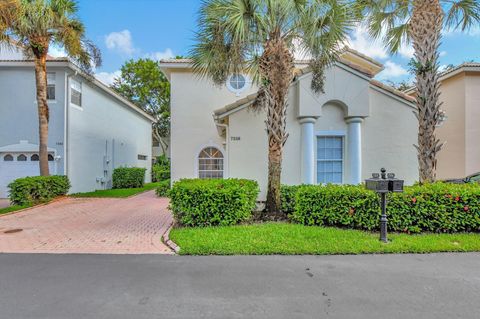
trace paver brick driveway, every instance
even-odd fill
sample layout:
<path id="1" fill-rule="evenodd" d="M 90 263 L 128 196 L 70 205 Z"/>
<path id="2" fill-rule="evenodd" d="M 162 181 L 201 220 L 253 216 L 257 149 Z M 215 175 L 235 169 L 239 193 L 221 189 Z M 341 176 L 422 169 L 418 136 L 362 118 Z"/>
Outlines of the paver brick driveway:
<path id="1" fill-rule="evenodd" d="M 15 214 L 0 217 L 0 253 L 63 253 L 160 254 L 170 254 L 171 250 L 161 242 L 161 237 L 167 230 L 172 221 L 172 217 L 167 208 L 168 199 L 158 199 L 152 190 L 133 197 L 121 199 L 105 198 L 67 198 Z"/>

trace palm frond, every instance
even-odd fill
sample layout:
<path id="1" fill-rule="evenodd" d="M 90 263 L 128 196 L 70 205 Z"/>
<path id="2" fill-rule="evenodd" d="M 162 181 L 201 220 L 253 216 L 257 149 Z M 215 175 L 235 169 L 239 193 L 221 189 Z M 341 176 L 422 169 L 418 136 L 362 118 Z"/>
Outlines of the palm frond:
<path id="1" fill-rule="evenodd" d="M 447 29 L 460 29 L 463 31 L 470 29 L 472 26 L 480 24 L 480 3 L 475 0 L 444 0 L 443 3 L 446 8 L 445 25 Z"/>

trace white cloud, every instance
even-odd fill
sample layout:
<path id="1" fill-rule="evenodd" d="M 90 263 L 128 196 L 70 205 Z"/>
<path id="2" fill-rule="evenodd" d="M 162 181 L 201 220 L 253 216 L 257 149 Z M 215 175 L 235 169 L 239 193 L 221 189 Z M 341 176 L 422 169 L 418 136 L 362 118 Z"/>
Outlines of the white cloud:
<path id="1" fill-rule="evenodd" d="M 400 47 L 398 52 L 402 57 L 410 59 L 414 57 L 414 52 L 415 52 L 413 47 L 410 43 L 408 44 L 402 44 L 402 46 Z"/>
<path id="2" fill-rule="evenodd" d="M 439 72 L 443 72 L 443 71 L 447 70 L 448 66 L 449 65 L 447 65 L 443 64 L 445 65 L 440 65 L 438 69 Z"/>
<path id="3" fill-rule="evenodd" d="M 400 65 L 396 63 L 389 60 L 384 63 L 385 69 L 376 76 L 380 79 L 384 80 L 388 80 L 392 78 L 395 78 L 403 76 L 408 74 L 408 71 Z"/>
<path id="4" fill-rule="evenodd" d="M 348 37 L 347 41 L 347 45 L 353 49 L 358 51 L 372 58 L 386 59 L 388 56 L 387 50 L 385 48 L 382 43 L 371 38 L 367 30 L 364 26 L 358 25 L 355 29 L 352 35 Z"/>
<path id="5" fill-rule="evenodd" d="M 48 54 L 51 56 L 56 58 L 61 57 L 67 57 L 67 54 L 64 48 L 57 46 L 53 45 L 49 47 L 49 49 Z"/>
<path id="6" fill-rule="evenodd" d="M 132 37 L 129 30 L 124 30 L 119 32 L 113 32 L 109 34 L 105 37 L 105 43 L 108 49 L 115 50 L 127 55 L 132 55 L 136 50 L 133 45 Z"/>
<path id="7" fill-rule="evenodd" d="M 173 49 L 168 48 L 163 51 L 155 52 L 146 54 L 145 57 L 155 60 L 160 61 L 158 60 L 174 58 L 175 55 L 174 54 L 172 50 Z"/>
<path id="8" fill-rule="evenodd" d="M 447 55 L 447 51 L 441 51 L 439 54 L 440 57 L 442 57 L 446 55 Z"/>
<path id="9" fill-rule="evenodd" d="M 109 86 L 113 84 L 115 79 L 121 76 L 121 72 L 122 71 L 118 70 L 111 73 L 107 72 L 100 72 L 95 74 L 95 77 L 100 81 Z"/>

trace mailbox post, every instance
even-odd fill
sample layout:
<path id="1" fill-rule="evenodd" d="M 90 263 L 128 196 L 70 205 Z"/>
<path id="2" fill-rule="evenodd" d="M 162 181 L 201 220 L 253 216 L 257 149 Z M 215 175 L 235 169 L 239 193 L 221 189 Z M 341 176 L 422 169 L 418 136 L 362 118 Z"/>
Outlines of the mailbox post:
<path id="1" fill-rule="evenodd" d="M 395 179 L 395 174 L 391 173 L 387 174 L 385 168 L 382 168 L 380 174 L 376 173 L 372 173 L 372 178 L 366 180 L 366 188 L 374 191 L 380 194 L 380 204 L 381 208 L 380 227 L 380 241 L 384 242 L 388 242 L 387 235 L 387 228 L 388 220 L 386 211 L 387 203 L 387 194 L 390 192 L 403 192 L 403 187 L 404 181 L 399 179 Z"/>

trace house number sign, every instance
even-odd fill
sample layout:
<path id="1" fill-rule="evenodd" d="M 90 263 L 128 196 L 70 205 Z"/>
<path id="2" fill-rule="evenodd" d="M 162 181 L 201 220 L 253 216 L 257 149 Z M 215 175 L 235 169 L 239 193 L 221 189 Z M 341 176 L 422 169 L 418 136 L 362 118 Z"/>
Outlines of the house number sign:
<path id="1" fill-rule="evenodd" d="M 231 141 L 239 141 L 242 139 L 238 136 L 232 136 L 231 139 Z"/>

